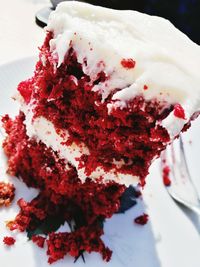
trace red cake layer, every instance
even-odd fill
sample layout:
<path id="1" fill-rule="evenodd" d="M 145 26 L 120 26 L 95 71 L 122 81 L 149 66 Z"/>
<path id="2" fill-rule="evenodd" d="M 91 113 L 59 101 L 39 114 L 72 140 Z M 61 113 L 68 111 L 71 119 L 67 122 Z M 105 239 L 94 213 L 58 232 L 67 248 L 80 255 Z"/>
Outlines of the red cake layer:
<path id="1" fill-rule="evenodd" d="M 0 207 L 3 206 L 9 206 L 13 200 L 15 195 L 15 188 L 13 184 L 4 182 L 0 182 Z"/>
<path id="2" fill-rule="evenodd" d="M 52 57 L 49 46 L 49 40 L 53 36 L 49 33 L 41 50 L 39 62 L 37 64 L 35 74 L 33 78 L 20 84 L 18 88 L 19 91 L 27 103 L 31 100 L 36 106 L 34 110 L 36 117 L 43 116 L 52 122 L 55 126 L 57 131 L 61 129 L 67 129 L 70 135 L 66 145 L 70 145 L 73 142 L 79 143 L 84 142 L 88 147 L 90 151 L 90 156 L 83 156 L 80 163 L 85 165 L 88 177 L 100 164 L 106 171 L 114 168 L 113 159 L 118 160 L 123 159 L 126 164 L 116 170 L 125 173 L 129 173 L 144 178 L 148 173 L 149 166 L 153 158 L 157 157 L 164 148 L 169 140 L 169 136 L 166 130 L 157 124 L 168 115 L 173 108 L 166 103 L 161 103 L 156 100 L 149 101 L 145 101 L 143 97 L 139 95 L 129 102 L 125 109 L 115 108 L 109 115 L 107 104 L 114 102 L 111 100 L 113 92 L 103 103 L 101 100 L 101 95 L 97 92 L 92 91 L 93 86 L 106 81 L 110 78 L 104 72 L 100 72 L 96 80 L 92 82 L 90 77 L 83 73 L 82 66 L 77 61 L 77 57 L 72 46 L 65 58 L 64 64 L 57 68 L 55 66 L 55 61 Z M 42 61 L 45 57 L 45 64 L 43 65 Z M 84 63 L 87 64 L 87 57 Z"/>
<path id="3" fill-rule="evenodd" d="M 24 114 L 20 113 L 13 122 L 7 115 L 3 119 L 4 126 L 8 135 L 3 145 L 4 150 L 8 158 L 8 170 L 10 174 L 15 175 L 25 182 L 29 186 L 38 188 L 40 192 L 38 196 L 29 203 L 22 199 L 18 201 L 21 210 L 14 221 L 8 223 L 8 227 L 12 230 L 17 229 L 33 233 L 43 225 L 49 220 L 53 220 L 60 218 L 60 225 L 66 221 L 70 224 L 74 220 L 75 226 L 71 233 L 53 233 L 47 236 L 48 254 L 50 263 L 62 258 L 68 253 L 76 258 L 84 251 L 90 252 L 95 251 L 100 252 L 105 260 L 109 260 L 111 254 L 110 250 L 106 248 L 100 237 L 103 233 L 102 224 L 104 219 L 110 217 L 119 210 L 120 198 L 125 189 L 125 187 L 114 182 L 110 182 L 106 184 L 99 184 L 87 179 L 85 183 L 81 183 L 77 176 L 76 170 L 63 160 L 58 158 L 57 154 L 43 144 L 31 140 L 27 137 L 25 127 L 23 123 L 24 119 Z"/>

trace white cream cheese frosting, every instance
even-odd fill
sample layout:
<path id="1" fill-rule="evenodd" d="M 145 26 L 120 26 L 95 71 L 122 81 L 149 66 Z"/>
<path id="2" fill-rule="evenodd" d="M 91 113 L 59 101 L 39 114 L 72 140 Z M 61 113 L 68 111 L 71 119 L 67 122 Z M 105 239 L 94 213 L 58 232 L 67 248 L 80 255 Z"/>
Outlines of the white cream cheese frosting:
<path id="1" fill-rule="evenodd" d="M 172 25 L 169 21 L 159 17 L 148 15 L 134 11 L 119 11 L 91 5 L 84 3 L 73 1 L 69 1 L 59 4 L 56 10 L 50 16 L 49 22 L 46 29 L 53 32 L 54 36 L 50 43 L 51 51 L 58 60 L 57 67 L 61 65 L 67 52 L 72 45 L 77 54 L 78 60 L 83 66 L 83 71 L 90 76 L 92 80 L 96 79 L 99 72 L 103 70 L 110 79 L 95 86 L 93 90 L 101 93 L 103 102 L 113 90 L 118 89 L 112 98 L 114 102 L 108 104 L 110 113 L 115 106 L 124 108 L 130 100 L 140 93 L 147 101 L 155 98 L 173 104 L 178 103 L 183 107 L 186 116 L 186 120 L 175 117 L 172 113 L 161 123 L 168 131 L 172 138 L 178 134 L 194 112 L 200 110 L 200 47 Z M 121 61 L 124 59 L 131 59 L 135 62 L 135 66 L 129 69 L 122 66 Z M 144 90 L 144 86 L 148 86 L 148 90 Z M 87 64 L 84 63 L 86 58 Z"/>

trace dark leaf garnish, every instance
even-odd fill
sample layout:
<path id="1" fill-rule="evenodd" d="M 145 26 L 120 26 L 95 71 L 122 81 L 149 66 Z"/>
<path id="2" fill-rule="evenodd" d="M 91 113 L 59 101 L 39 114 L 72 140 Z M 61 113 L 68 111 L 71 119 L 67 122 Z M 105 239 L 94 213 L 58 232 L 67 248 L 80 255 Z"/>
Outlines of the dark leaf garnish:
<path id="1" fill-rule="evenodd" d="M 44 234 L 47 235 L 48 233 L 53 232 L 59 229 L 60 226 L 64 224 L 65 220 L 64 220 L 63 216 L 62 216 L 56 215 L 58 216 L 47 216 L 45 220 L 43 221 L 42 222 L 35 230 L 31 230 L 27 229 L 27 236 L 30 240 L 34 235 Z"/>
<path id="2" fill-rule="evenodd" d="M 80 258 L 80 256 L 85 264 L 84 251 L 80 251 L 80 253 L 76 258 L 75 256 L 74 263 L 76 263 L 79 258 Z"/>
<path id="3" fill-rule="evenodd" d="M 121 198 L 120 208 L 119 209 L 117 213 L 124 213 L 131 208 L 137 203 L 136 199 L 137 197 L 137 193 L 136 189 L 132 186 L 129 186 L 125 191 Z"/>
<path id="4" fill-rule="evenodd" d="M 105 218 L 101 217 L 99 217 L 98 220 L 98 226 L 103 229 L 105 220 Z"/>

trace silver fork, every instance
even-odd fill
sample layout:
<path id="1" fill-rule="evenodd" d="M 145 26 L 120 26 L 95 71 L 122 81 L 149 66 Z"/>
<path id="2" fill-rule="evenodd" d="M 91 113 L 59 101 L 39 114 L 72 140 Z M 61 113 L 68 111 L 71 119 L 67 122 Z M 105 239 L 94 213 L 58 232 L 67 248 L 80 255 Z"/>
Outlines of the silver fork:
<path id="1" fill-rule="evenodd" d="M 162 155 L 162 169 L 165 164 L 169 165 L 170 171 L 169 176 L 171 181 L 171 185 L 166 187 L 169 194 L 174 200 L 183 205 L 195 213 L 200 216 L 200 200 L 199 195 L 191 178 L 185 154 L 184 146 L 183 141 L 181 135 L 179 139 L 180 140 L 176 140 L 175 144 L 170 145 Z"/>

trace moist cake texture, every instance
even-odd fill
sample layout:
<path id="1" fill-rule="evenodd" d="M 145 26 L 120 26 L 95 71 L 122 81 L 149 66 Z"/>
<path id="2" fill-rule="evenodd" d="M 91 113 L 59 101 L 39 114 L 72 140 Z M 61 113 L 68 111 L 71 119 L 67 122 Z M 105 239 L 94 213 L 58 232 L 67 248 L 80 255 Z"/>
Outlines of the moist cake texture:
<path id="1" fill-rule="evenodd" d="M 54 13 L 52 12 L 47 28 L 47 36 L 40 53 L 40 59 L 37 64 L 34 77 L 20 84 L 18 89 L 23 98 L 21 109 L 25 114 L 25 123 L 28 136 L 42 142 L 47 146 L 58 152 L 61 158 L 66 158 L 77 169 L 79 178 L 84 182 L 87 177 L 104 182 L 111 180 L 128 185 L 144 179 L 148 173 L 148 169 L 153 159 L 158 157 L 167 144 L 172 141 L 189 122 L 193 114 L 199 109 L 199 65 L 200 51 L 198 46 L 166 20 L 133 11 L 116 11 L 77 2 L 61 3 Z M 185 115 L 180 116 L 180 108 Z"/>
<path id="2" fill-rule="evenodd" d="M 110 260 L 111 252 L 105 246 L 100 238 L 103 232 L 100 222 L 119 210 L 120 200 L 125 188 L 131 184 L 144 184 L 150 165 L 171 142 L 190 126 L 190 122 L 198 115 L 200 108 L 200 48 L 168 21 L 164 19 L 132 11 L 118 11 L 72 1 L 60 4 L 50 17 L 46 32 L 46 38 L 41 48 L 33 77 L 21 82 L 18 86 L 18 94 L 16 98 L 20 103 L 20 113 L 14 120 L 5 115 L 3 121 L 7 134 L 3 146 L 8 159 L 8 171 L 23 180 L 28 186 L 38 188 L 40 192 L 37 198 L 30 203 L 19 201 L 20 213 L 9 228 L 22 230 L 35 230 L 53 211 L 47 207 L 52 207 L 60 214 L 65 211 L 63 219 L 67 221 L 75 217 L 82 218 L 77 227 L 71 234 L 51 234 L 47 238 L 49 261 L 51 263 L 67 254 L 77 257 L 84 251 L 99 251 L 105 260 Z M 87 232 L 91 234 L 85 244 L 85 237 Z M 41 241 L 40 237 L 34 237 L 35 243 Z M 59 241 L 61 251 L 56 249 L 56 245 Z M 71 243 L 65 243 L 68 238 Z M 78 238 L 83 243 L 77 243 Z M 71 244 L 75 249 L 71 250 Z"/>

